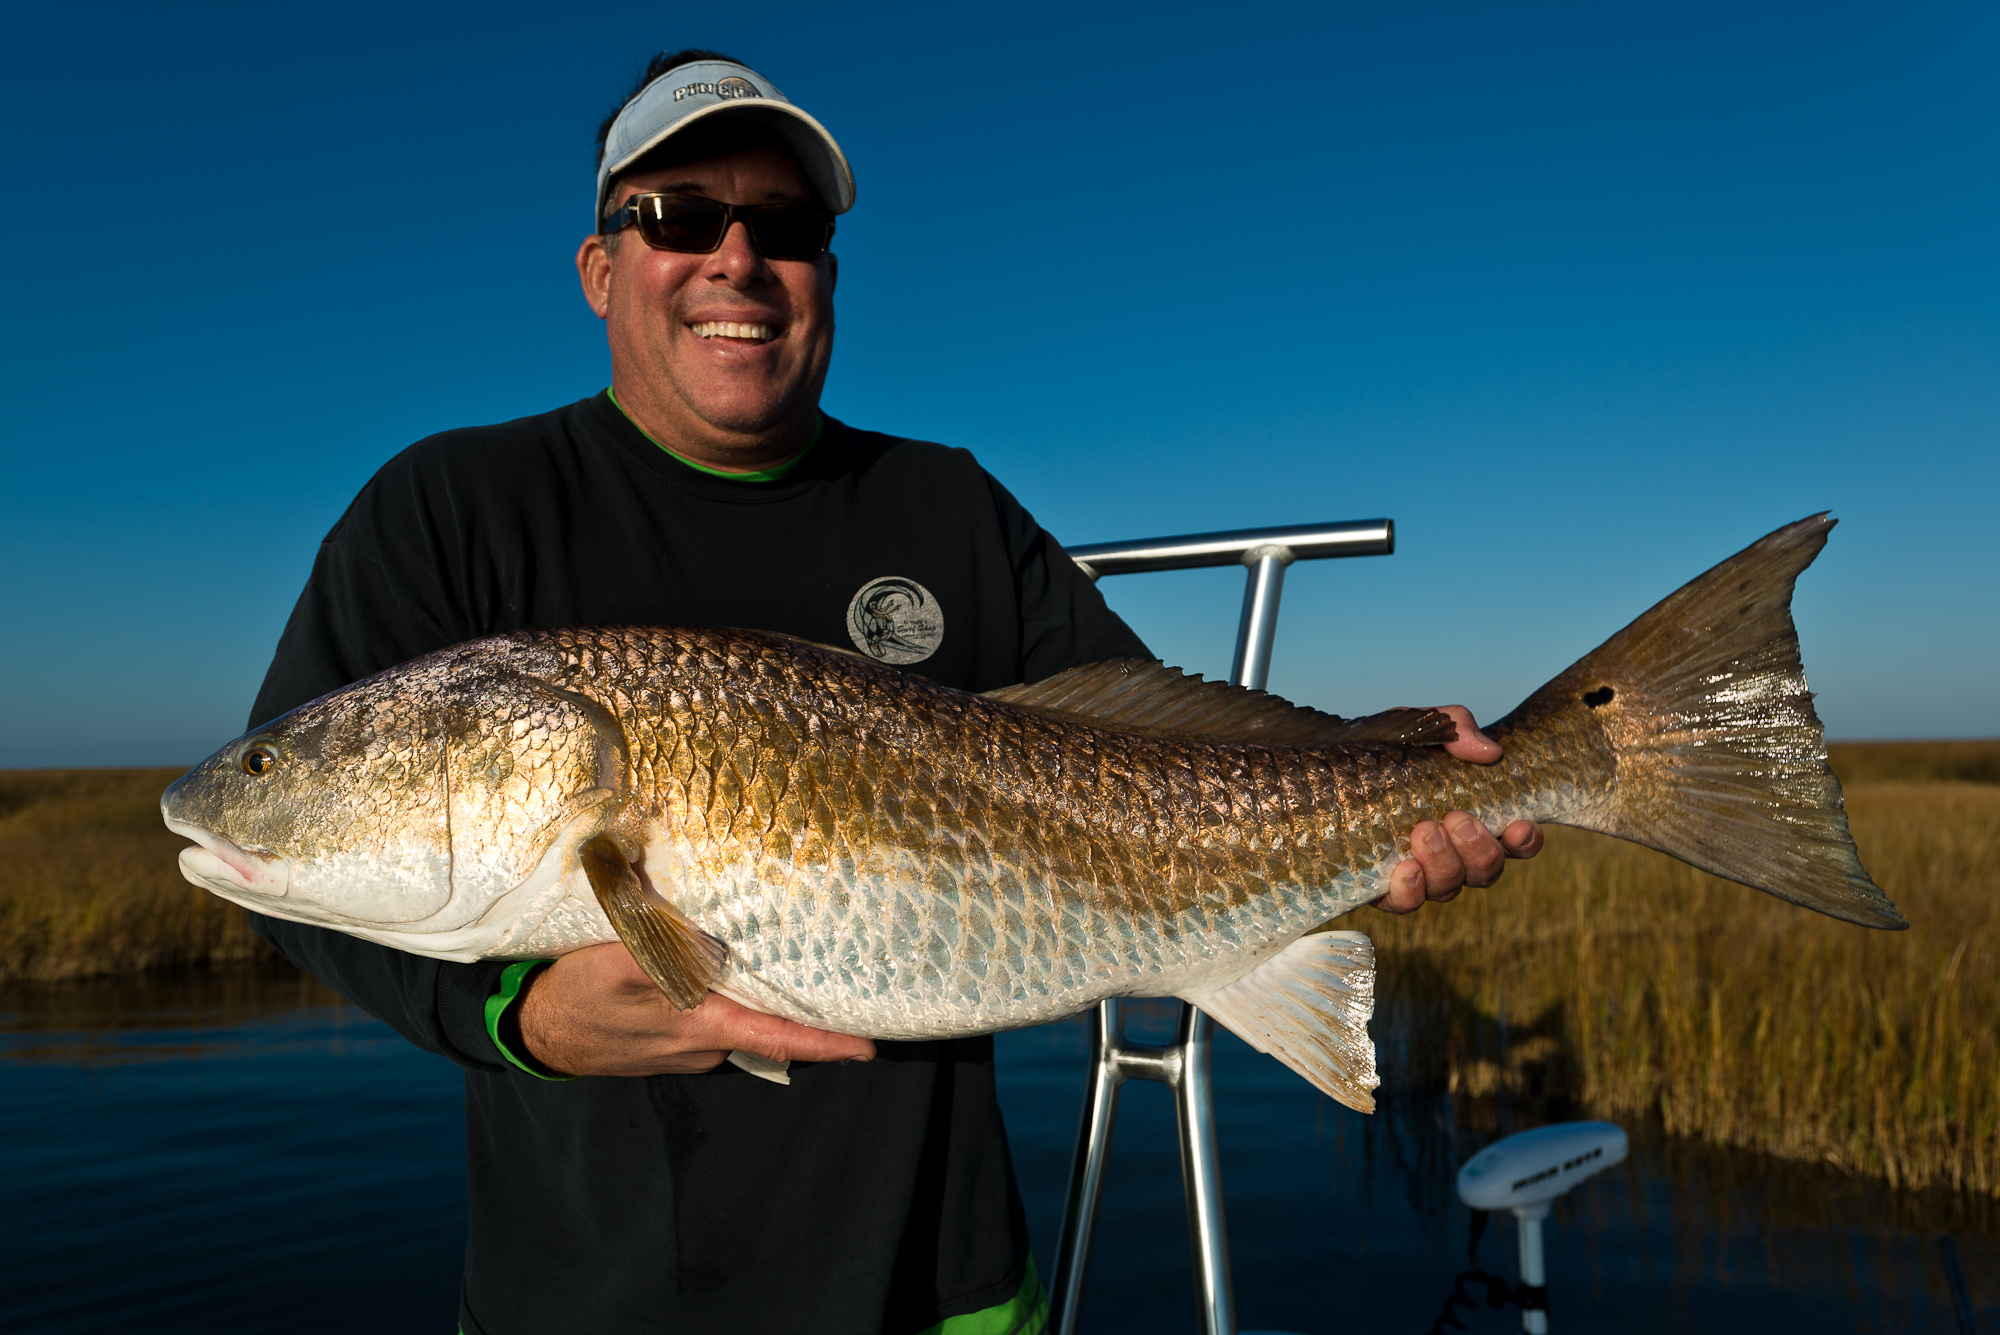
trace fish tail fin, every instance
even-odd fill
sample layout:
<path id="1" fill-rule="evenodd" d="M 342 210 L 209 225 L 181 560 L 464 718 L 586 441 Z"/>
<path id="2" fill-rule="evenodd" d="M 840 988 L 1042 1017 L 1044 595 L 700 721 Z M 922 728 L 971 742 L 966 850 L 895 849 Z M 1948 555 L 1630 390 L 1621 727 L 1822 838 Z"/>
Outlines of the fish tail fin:
<path id="1" fill-rule="evenodd" d="M 1835 521 L 1821 513 L 1772 533 L 1669 596 L 1535 694 L 1491 732 L 1504 740 L 1511 734 L 1528 750 L 1549 749 L 1552 764 L 1573 772 L 1610 764 L 1610 784 L 1580 798 L 1554 819 L 1654 847 L 1709 872 L 1849 922 L 1891 930 L 1909 925 L 1859 862 L 1803 669 L 1790 605 L 1795 579 L 1816 557 Z M 1563 754 L 1579 744 L 1595 755 Z"/>

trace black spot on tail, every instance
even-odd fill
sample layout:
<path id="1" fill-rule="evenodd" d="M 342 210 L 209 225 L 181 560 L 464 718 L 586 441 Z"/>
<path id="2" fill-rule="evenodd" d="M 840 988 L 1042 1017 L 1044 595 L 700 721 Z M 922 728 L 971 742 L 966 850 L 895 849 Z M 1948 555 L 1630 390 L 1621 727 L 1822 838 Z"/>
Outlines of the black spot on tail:
<path id="1" fill-rule="evenodd" d="M 1594 709 L 1611 702 L 1615 694 L 1612 688 L 1608 686 L 1603 686 L 1582 696 L 1583 702 L 1588 706 Z"/>

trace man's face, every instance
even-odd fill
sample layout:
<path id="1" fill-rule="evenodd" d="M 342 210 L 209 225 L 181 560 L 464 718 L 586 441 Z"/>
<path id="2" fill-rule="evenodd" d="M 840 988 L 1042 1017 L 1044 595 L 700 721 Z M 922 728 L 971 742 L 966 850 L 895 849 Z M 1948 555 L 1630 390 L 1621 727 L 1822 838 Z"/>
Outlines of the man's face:
<path id="1" fill-rule="evenodd" d="M 608 248 L 597 238 L 586 240 L 578 258 L 587 298 L 607 324 L 614 381 L 621 403 L 648 429 L 704 462 L 719 448 L 720 460 L 741 463 L 732 453 L 809 428 L 831 358 L 835 262 L 829 254 L 815 261 L 769 260 L 757 254 L 742 223 L 736 222 L 715 254 L 689 254 L 653 249 L 631 228 Z M 753 148 L 706 160 L 628 175 L 615 187 L 618 202 L 642 192 L 691 193 L 732 204 L 818 201 L 791 156 L 775 148 Z"/>

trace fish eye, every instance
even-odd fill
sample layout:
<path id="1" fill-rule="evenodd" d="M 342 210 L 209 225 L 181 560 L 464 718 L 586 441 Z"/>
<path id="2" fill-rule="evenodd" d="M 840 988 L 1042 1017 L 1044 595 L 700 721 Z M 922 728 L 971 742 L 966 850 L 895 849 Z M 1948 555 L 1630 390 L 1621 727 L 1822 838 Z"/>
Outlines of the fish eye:
<path id="1" fill-rule="evenodd" d="M 240 758 L 240 765 L 244 772 L 253 776 L 262 776 L 274 769 L 277 763 L 277 755 L 269 748 L 261 745 L 248 748 Z"/>

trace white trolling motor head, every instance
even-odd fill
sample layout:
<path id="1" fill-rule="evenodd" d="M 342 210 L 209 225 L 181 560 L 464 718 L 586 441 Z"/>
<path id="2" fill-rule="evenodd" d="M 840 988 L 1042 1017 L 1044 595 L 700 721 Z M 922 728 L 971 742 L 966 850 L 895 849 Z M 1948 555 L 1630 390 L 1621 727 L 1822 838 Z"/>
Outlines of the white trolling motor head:
<path id="1" fill-rule="evenodd" d="M 1549 1216 L 1553 1200 L 1596 1174 L 1626 1159 L 1629 1149 L 1628 1136 L 1619 1126 L 1602 1122 L 1574 1122 L 1549 1125 L 1504 1138 L 1478 1153 L 1460 1169 L 1456 1186 L 1461 1199 L 1475 1211 L 1509 1210 L 1519 1222 L 1521 1285 L 1516 1292 L 1523 1314 L 1523 1331 L 1533 1335 L 1548 1333 L 1547 1292 L 1541 1221 Z"/>
<path id="2" fill-rule="evenodd" d="M 1626 1159 L 1629 1149 L 1628 1136 L 1619 1126 L 1602 1122 L 1574 1122 L 1549 1125 L 1504 1138 L 1478 1153 L 1462 1167 L 1457 1178 L 1457 1192 L 1469 1207 L 1482 1210 L 1539 1211 L 1533 1217 L 1546 1217 L 1548 1204 L 1589 1177 Z"/>

